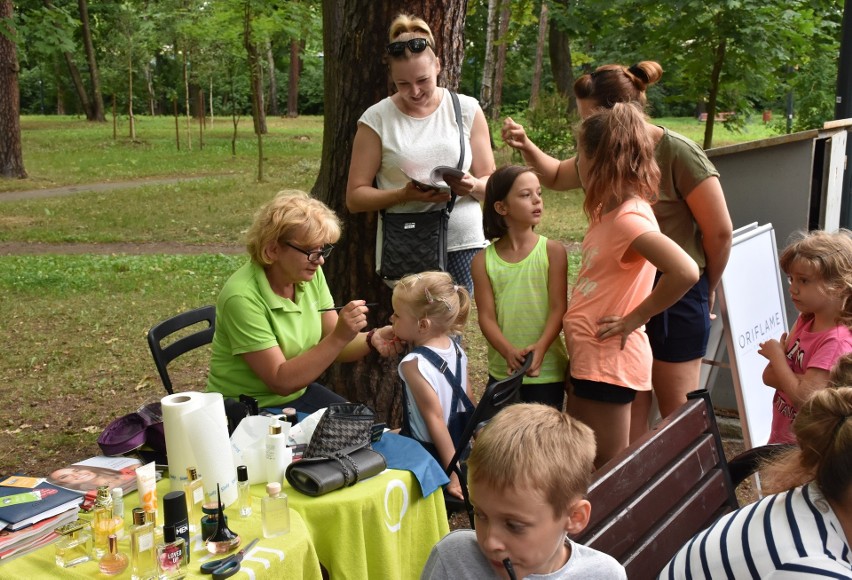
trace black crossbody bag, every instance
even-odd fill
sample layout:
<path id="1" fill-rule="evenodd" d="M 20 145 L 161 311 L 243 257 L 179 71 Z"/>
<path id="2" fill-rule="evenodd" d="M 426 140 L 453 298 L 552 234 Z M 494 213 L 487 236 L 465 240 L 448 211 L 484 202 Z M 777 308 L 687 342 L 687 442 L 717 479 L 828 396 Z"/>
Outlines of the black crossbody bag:
<path id="1" fill-rule="evenodd" d="M 456 200 L 456 194 L 452 193 L 451 198 L 444 208 L 437 210 L 413 213 L 393 213 L 382 210 L 381 214 L 383 233 L 380 275 L 384 280 L 398 280 L 405 275 L 434 270 L 447 271 L 447 238 L 449 217 Z M 456 93 L 450 92 L 453 103 L 456 121 L 459 129 L 460 155 L 457 167 L 461 171 L 465 155 L 464 133 L 460 102 Z"/>

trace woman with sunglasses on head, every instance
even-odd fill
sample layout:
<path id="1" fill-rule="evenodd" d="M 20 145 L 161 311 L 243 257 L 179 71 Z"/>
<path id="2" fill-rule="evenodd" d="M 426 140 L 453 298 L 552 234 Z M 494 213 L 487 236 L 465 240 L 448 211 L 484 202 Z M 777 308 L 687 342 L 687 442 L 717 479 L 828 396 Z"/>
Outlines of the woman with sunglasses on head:
<path id="1" fill-rule="evenodd" d="M 331 209 L 302 191 L 284 190 L 260 208 L 247 234 L 247 248 L 251 258 L 226 281 L 216 303 L 216 319 L 207 389 L 235 399 L 243 394 L 256 398 L 260 407 L 275 410 L 290 406 L 300 412 L 309 413 L 345 399 L 314 381 L 335 361 L 352 362 L 374 351 L 386 356 L 396 351 L 391 325 L 365 332 L 368 309 L 363 300 L 354 300 L 336 310 L 321 268 L 340 236 L 340 220 Z"/>
<path id="2" fill-rule="evenodd" d="M 691 140 L 646 120 L 645 128 L 655 144 L 655 157 L 662 173 L 657 202 L 652 206 L 661 231 L 683 248 L 698 265 L 701 276 L 697 284 L 675 305 L 650 319 L 646 326 L 654 357 L 652 375 L 653 389 L 658 399 L 661 415 L 665 417 L 686 402 L 686 394 L 699 386 L 700 364 L 706 350 L 715 290 L 728 260 L 732 238 L 732 224 L 716 170 L 702 149 Z M 621 102 L 638 102 L 645 108 L 647 87 L 659 81 L 663 72 L 662 67 L 654 61 L 644 61 L 629 67 L 612 64 L 599 67 L 592 73 L 581 76 L 573 85 L 580 117 L 586 118 L 599 108 L 608 109 Z M 560 161 L 541 151 L 527 136 L 522 126 L 507 117 L 503 123 L 502 136 L 505 143 L 521 152 L 526 164 L 538 172 L 542 186 L 557 190 L 568 190 L 582 187 L 576 157 Z M 637 438 L 646 428 L 640 424 L 630 435 Z M 650 407 L 650 393 L 645 393 L 643 403 Z"/>
<path id="3" fill-rule="evenodd" d="M 450 199 L 450 194 L 424 186 L 408 177 L 428 176 L 433 168 L 443 165 L 456 167 L 460 156 L 459 129 L 449 91 L 436 85 L 441 64 L 434 51 L 435 42 L 430 28 L 421 18 L 401 14 L 391 23 L 386 53 L 389 74 L 398 92 L 369 108 L 359 120 L 353 146 L 346 196 L 347 207 L 352 213 L 385 210 L 390 213 L 427 211 L 443 207 Z M 470 273 L 470 264 L 474 255 L 487 244 L 483 231 L 480 202 L 484 197 L 486 180 L 495 168 L 486 119 L 476 99 L 459 94 L 465 145 L 465 154 L 461 168 L 466 174 L 461 178 L 446 177 L 446 182 L 458 197 L 450 215 L 448 234 L 448 271 L 459 285 L 464 285 L 472 293 L 473 285 Z M 380 223 L 376 248 L 382 246 L 382 231 Z M 377 269 L 381 253 L 377 250 Z"/>

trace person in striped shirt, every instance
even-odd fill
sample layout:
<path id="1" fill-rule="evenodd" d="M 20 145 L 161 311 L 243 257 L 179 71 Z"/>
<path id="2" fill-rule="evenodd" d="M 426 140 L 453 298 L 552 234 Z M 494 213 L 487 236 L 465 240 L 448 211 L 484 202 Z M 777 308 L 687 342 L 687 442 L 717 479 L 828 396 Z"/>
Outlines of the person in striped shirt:
<path id="1" fill-rule="evenodd" d="M 852 555 L 848 544 L 852 531 L 852 387 L 820 389 L 804 404 L 792 426 L 799 445 L 773 460 L 763 470 L 764 488 L 775 493 L 722 517 L 708 529 L 699 533 L 684 545 L 659 575 L 659 579 L 752 578 L 772 579 L 833 578 L 852 578 Z M 845 380 L 832 380 L 832 384 L 852 384 L 852 355 L 844 355 L 832 374 L 846 374 Z"/>

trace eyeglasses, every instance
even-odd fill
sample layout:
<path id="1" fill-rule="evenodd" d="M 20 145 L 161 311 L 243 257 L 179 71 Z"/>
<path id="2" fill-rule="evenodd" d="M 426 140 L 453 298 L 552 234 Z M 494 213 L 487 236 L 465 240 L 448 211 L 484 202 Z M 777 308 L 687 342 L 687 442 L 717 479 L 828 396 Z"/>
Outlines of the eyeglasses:
<path id="1" fill-rule="evenodd" d="M 419 53 L 424 51 L 430 45 L 427 39 L 423 38 L 413 38 L 406 41 L 398 41 L 389 43 L 386 47 L 386 50 L 389 55 L 393 57 L 399 57 L 403 55 L 407 46 L 411 53 Z"/>
<path id="2" fill-rule="evenodd" d="M 308 261 L 314 263 L 318 262 L 322 258 L 328 258 L 334 248 L 334 246 L 330 244 L 325 246 L 320 250 L 308 251 L 298 247 L 288 242 L 283 242 L 289 247 L 307 256 Z"/>

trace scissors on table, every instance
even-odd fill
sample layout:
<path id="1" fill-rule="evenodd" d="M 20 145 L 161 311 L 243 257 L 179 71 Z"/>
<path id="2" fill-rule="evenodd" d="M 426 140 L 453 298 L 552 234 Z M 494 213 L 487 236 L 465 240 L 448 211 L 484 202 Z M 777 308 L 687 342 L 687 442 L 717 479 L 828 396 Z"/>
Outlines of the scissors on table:
<path id="1" fill-rule="evenodd" d="M 225 558 L 204 563 L 201 567 L 202 574 L 212 574 L 214 580 L 219 580 L 227 578 L 235 574 L 240 570 L 241 562 L 246 554 L 252 549 L 259 540 L 257 537 L 241 550 L 234 554 Z"/>

